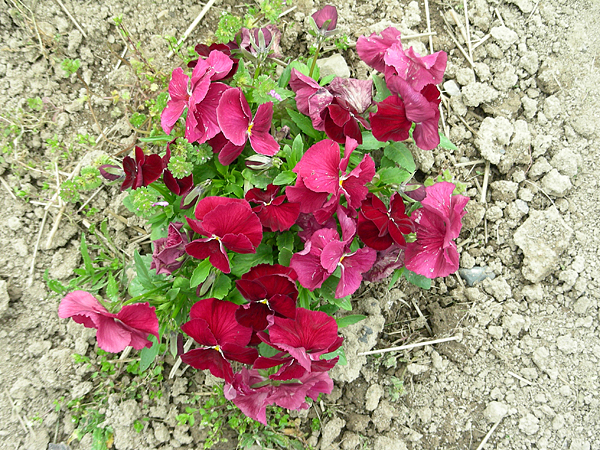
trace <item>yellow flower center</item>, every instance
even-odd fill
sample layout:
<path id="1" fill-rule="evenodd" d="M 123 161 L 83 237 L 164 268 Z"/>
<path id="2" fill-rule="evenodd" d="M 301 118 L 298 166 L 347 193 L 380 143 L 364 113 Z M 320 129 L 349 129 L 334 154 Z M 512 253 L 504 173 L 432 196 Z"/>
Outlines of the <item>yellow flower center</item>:
<path id="1" fill-rule="evenodd" d="M 251 135 L 251 131 L 253 126 L 253 123 L 250 123 L 248 127 L 248 130 L 247 131 L 249 136 Z"/>
<path id="2" fill-rule="evenodd" d="M 220 352 L 220 348 L 219 345 L 217 345 L 213 348 L 217 351 Z"/>

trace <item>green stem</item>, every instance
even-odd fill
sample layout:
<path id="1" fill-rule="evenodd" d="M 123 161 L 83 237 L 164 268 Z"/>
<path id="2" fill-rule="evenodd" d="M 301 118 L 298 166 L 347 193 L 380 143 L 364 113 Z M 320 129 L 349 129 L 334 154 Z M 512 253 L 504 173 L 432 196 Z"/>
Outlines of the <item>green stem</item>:
<path id="1" fill-rule="evenodd" d="M 322 41 L 319 37 L 317 44 L 317 49 L 313 58 L 313 59 L 309 73 L 309 77 L 313 77 L 314 70 L 316 66 L 317 59 L 321 49 Z"/>
<path id="2" fill-rule="evenodd" d="M 145 297 L 149 294 L 159 291 L 172 284 L 170 283 L 165 283 L 165 284 L 149 291 L 147 291 L 143 294 L 133 297 L 122 304 L 122 307 L 136 302 L 141 299 Z"/>

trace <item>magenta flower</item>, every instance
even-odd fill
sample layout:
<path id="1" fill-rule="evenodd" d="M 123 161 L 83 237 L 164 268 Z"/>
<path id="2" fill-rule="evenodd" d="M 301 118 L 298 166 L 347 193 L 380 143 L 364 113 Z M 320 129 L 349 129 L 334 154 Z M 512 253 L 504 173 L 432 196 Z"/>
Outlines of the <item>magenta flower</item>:
<path id="1" fill-rule="evenodd" d="M 206 237 L 195 240 L 186 245 L 185 249 L 188 254 L 197 259 L 204 259 L 208 257 L 211 264 L 218 269 L 225 273 L 230 273 L 229 259 L 227 255 L 227 249 L 239 253 L 255 253 L 262 239 L 262 224 L 246 200 L 222 197 L 205 197 L 196 204 L 195 214 L 196 220 L 187 218 L 188 223 L 195 232 Z"/>
<path id="2" fill-rule="evenodd" d="M 357 146 L 357 141 L 347 137 L 343 159 L 341 158 L 339 145 L 331 140 L 320 141 L 309 148 L 293 170 L 298 176 L 295 186 L 286 187 L 286 195 L 291 202 L 300 202 L 300 211 L 304 213 L 314 213 L 318 221 L 322 223 L 329 219 L 337 207 L 341 195 L 343 194 L 347 201 L 349 209 L 358 209 L 368 193 L 366 184 L 372 180 L 375 174 L 375 167 L 373 159 L 369 155 L 365 155 L 359 164 L 351 172 L 346 173 L 351 154 Z M 327 199 L 331 193 L 331 199 Z"/>
<path id="3" fill-rule="evenodd" d="M 314 128 L 320 131 L 324 131 L 324 124 L 322 114 L 333 101 L 334 97 L 326 88 L 322 87 L 313 79 L 301 73 L 296 69 L 292 69 L 289 85 L 296 95 L 295 100 L 299 112 L 310 117 Z"/>
<path id="4" fill-rule="evenodd" d="M 190 310 L 190 320 L 182 325 L 182 330 L 202 346 L 181 355 L 182 361 L 197 369 L 203 370 L 208 369 L 214 376 L 225 379 L 226 382 L 231 382 L 233 378 L 233 372 L 229 361 L 233 360 L 247 364 L 252 364 L 258 356 L 257 349 L 244 347 L 249 343 L 252 334 L 252 330 L 239 324 L 235 318 L 235 313 L 239 306 L 230 302 L 209 298 L 195 303 Z"/>
<path id="5" fill-rule="evenodd" d="M 412 125 L 412 121 L 408 120 L 406 116 L 406 111 L 404 103 L 401 98 L 395 95 L 391 95 L 381 102 L 377 103 L 377 112 L 369 114 L 373 135 L 379 142 L 386 142 L 389 140 L 398 141 L 406 141 L 410 136 L 409 132 Z"/>
<path id="6" fill-rule="evenodd" d="M 188 141 L 203 143 L 215 136 L 219 130 L 216 118 L 215 110 L 221 95 L 229 87 L 221 83 L 210 83 L 225 78 L 232 69 L 233 62 L 227 54 L 214 49 L 206 59 L 200 59 L 194 67 L 191 79 L 180 68 L 174 69 L 169 86 L 170 99 L 166 107 L 161 114 L 161 125 L 165 133 L 170 134 L 175 124 L 186 108 L 188 109 L 186 120 L 185 136 Z"/>
<path id="7" fill-rule="evenodd" d="M 442 51 L 431 54 L 423 57 L 419 55 L 410 47 L 404 52 L 400 41 L 390 47 L 385 53 L 384 58 L 385 63 L 388 69 L 386 72 L 386 80 L 391 74 L 395 74 L 406 81 L 414 90 L 420 92 L 426 85 L 431 84 L 436 85 L 442 82 L 447 63 L 447 54 Z"/>
<path id="8" fill-rule="evenodd" d="M 320 361 L 320 356 L 335 351 L 342 345 L 343 338 L 338 336 L 338 328 L 335 319 L 323 312 L 297 308 L 295 319 L 282 318 L 275 316 L 270 317 L 269 335 L 264 332 L 257 333 L 260 339 L 267 344 L 283 352 L 287 352 L 307 372 L 311 373 L 312 363 Z"/>
<path id="9" fill-rule="evenodd" d="M 332 31 L 336 28 L 338 16 L 337 9 L 333 6 L 327 5 L 310 16 L 313 18 L 313 19 L 318 29 L 324 33 L 328 31 Z M 325 29 L 324 26 L 328 20 L 329 21 Z"/>
<path id="10" fill-rule="evenodd" d="M 68 294 L 62 299 L 58 309 L 59 318 L 72 318 L 76 322 L 82 324 L 86 327 L 98 329 L 96 336 L 99 347 L 107 352 L 116 353 L 122 351 L 129 345 L 138 350 L 152 346 L 152 342 L 147 338 L 150 334 L 159 339 L 158 322 L 154 307 L 150 307 L 148 303 L 139 303 L 124 306 L 118 314 L 112 314 L 92 295 L 84 291 L 75 291 Z"/>
<path id="11" fill-rule="evenodd" d="M 395 244 L 393 244 L 386 249 L 381 251 L 377 251 L 376 261 L 370 270 L 363 274 L 363 280 L 374 282 L 380 281 L 390 276 L 396 269 L 401 269 L 404 265 L 404 257 L 405 249 Z"/>
<path id="12" fill-rule="evenodd" d="M 180 231 L 183 226 L 182 222 L 170 222 L 168 229 L 168 236 L 165 238 L 160 238 L 154 241 L 154 250 L 150 269 L 156 269 L 157 274 L 166 274 L 170 275 L 173 271 L 180 268 L 183 264 L 187 255 L 184 247 L 188 244 L 188 236 Z"/>
<path id="13" fill-rule="evenodd" d="M 354 252 L 350 250 L 350 245 L 356 233 L 356 224 L 339 207 L 337 213 L 342 230 L 342 241 L 336 229 L 322 229 L 314 233 L 306 244 L 304 250 L 293 255 L 289 265 L 296 271 L 300 284 L 310 290 L 320 287 L 325 280 L 339 267 L 341 271 L 340 279 L 335 294 L 335 298 L 342 298 L 355 292 L 359 287 L 362 280 L 362 274 L 370 269 L 375 262 L 376 251 L 368 247 L 358 249 Z"/>
<path id="14" fill-rule="evenodd" d="M 282 317 L 295 318 L 296 304 L 298 293 L 295 281 L 297 277 L 293 269 L 279 265 L 271 265 L 263 264 L 254 267 L 240 279 L 236 281 L 237 288 L 244 298 L 250 302 L 237 310 L 236 317 L 239 323 L 256 331 L 264 330 L 268 326 L 267 315 L 278 315 Z"/>
<path id="15" fill-rule="evenodd" d="M 227 89 L 222 96 L 216 111 L 218 123 L 225 138 L 229 140 L 232 145 L 224 145 L 219 154 L 219 161 L 224 165 L 230 164 L 241 152 L 248 138 L 252 147 L 257 153 L 269 156 L 275 155 L 279 150 L 279 145 L 269 133 L 273 114 L 273 103 L 269 102 L 259 105 L 256 115 L 253 117 L 246 99 L 240 88 Z"/>
<path id="16" fill-rule="evenodd" d="M 306 401 L 306 395 L 316 401 L 320 393 L 331 394 L 333 387 L 333 382 L 326 372 L 307 373 L 292 383 L 286 383 L 278 385 L 264 384 L 268 383 L 268 379 L 260 375 L 259 371 L 255 369 L 250 370 L 243 368 L 240 372 L 235 374 L 232 382 L 224 384 L 224 396 L 235 403 L 245 415 L 266 425 L 266 406 L 273 404 L 292 410 L 308 409 L 309 405 Z"/>
<path id="17" fill-rule="evenodd" d="M 400 95 L 405 105 L 406 117 L 410 121 L 415 123 L 415 128 L 413 131 L 413 138 L 417 146 L 424 150 L 432 150 L 439 144 L 440 140 L 438 129 L 440 114 L 439 109 L 439 105 L 441 101 L 439 90 L 435 85 L 431 84 L 426 85 L 420 92 L 413 90 L 407 82 L 398 76 L 391 76 L 388 82 L 388 86 L 392 92 Z"/>
<path id="18" fill-rule="evenodd" d="M 141 148 L 137 146 L 135 148 L 135 160 L 127 155 L 123 160 L 123 169 L 125 173 L 125 179 L 122 184 L 120 190 L 123 191 L 129 188 L 136 189 L 142 186 L 147 186 L 159 178 L 163 171 L 163 167 L 162 160 L 159 155 L 153 154 L 146 156 Z"/>
<path id="19" fill-rule="evenodd" d="M 384 58 L 389 48 L 396 44 L 401 44 L 400 37 L 401 33 L 395 27 L 389 27 L 382 31 L 380 36 L 375 33 L 368 37 L 364 36 L 359 37 L 356 44 L 356 50 L 361 60 L 371 67 L 383 73 L 385 70 L 386 65 Z"/>
<path id="20" fill-rule="evenodd" d="M 252 207 L 253 211 L 257 214 L 266 231 L 284 231 L 290 228 L 297 220 L 300 210 L 300 203 L 284 202 L 287 195 L 276 195 L 280 188 L 270 183 L 264 191 L 258 188 L 251 189 L 246 193 L 245 198 L 248 202 L 258 204 L 258 206 Z"/>
<path id="21" fill-rule="evenodd" d="M 361 240 L 368 246 L 379 251 L 387 249 L 394 243 L 401 247 L 406 247 L 406 242 L 404 236 L 414 231 L 414 225 L 409 217 L 405 214 L 405 206 L 400 194 L 394 193 L 390 200 L 390 205 L 388 209 L 381 200 L 373 194 L 369 193 L 363 202 L 358 217 L 358 234 Z"/>
<path id="22" fill-rule="evenodd" d="M 461 195 L 452 195 L 455 185 L 448 182 L 443 182 L 426 187 L 426 197 L 422 202 L 423 207 L 415 211 L 412 216 L 416 226 L 417 241 L 407 244 L 405 256 L 406 268 L 428 278 L 444 277 L 458 270 L 459 264 L 459 255 L 454 241 L 459 235 L 462 225 L 461 220 L 465 213 L 464 208 L 469 198 Z"/>
<path id="23" fill-rule="evenodd" d="M 239 64 L 239 59 L 235 58 L 231 56 L 231 49 L 227 45 L 218 43 L 214 43 L 209 46 L 202 44 L 197 44 L 194 49 L 201 57 L 207 58 L 213 50 L 217 50 L 229 56 L 233 64 L 231 70 L 222 78 L 223 80 L 231 78 L 237 72 Z M 189 68 L 193 68 L 197 65 L 199 60 L 197 59 L 189 62 L 188 65 Z"/>

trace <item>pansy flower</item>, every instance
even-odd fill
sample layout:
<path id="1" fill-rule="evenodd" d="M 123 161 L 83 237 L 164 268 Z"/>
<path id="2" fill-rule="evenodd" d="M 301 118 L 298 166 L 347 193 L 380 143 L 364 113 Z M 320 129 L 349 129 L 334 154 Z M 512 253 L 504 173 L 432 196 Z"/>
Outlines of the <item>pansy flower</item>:
<path id="1" fill-rule="evenodd" d="M 252 334 L 252 330 L 239 324 L 235 318 L 235 313 L 239 306 L 233 303 L 213 298 L 197 301 L 190 310 L 190 320 L 182 325 L 182 330 L 196 341 L 201 347 L 188 351 L 180 356 L 183 362 L 201 370 L 208 369 L 214 376 L 225 379 L 226 382 L 231 382 L 233 378 L 233 372 L 229 361 L 236 361 L 246 364 L 252 364 L 258 356 L 257 349 L 244 347 L 249 343 Z"/>
<path id="2" fill-rule="evenodd" d="M 426 85 L 431 84 L 436 85 L 442 82 L 447 63 L 447 54 L 441 51 L 425 56 L 419 56 L 411 46 L 405 51 L 399 41 L 390 47 L 385 53 L 384 58 L 387 70 L 386 73 L 386 79 L 391 75 L 397 75 L 408 83 L 413 90 L 420 92 Z"/>
<path id="3" fill-rule="evenodd" d="M 400 39 L 401 34 L 400 31 L 393 27 L 388 27 L 381 32 L 380 35 L 374 33 L 369 36 L 362 36 L 358 38 L 356 45 L 357 52 L 361 60 L 378 71 L 383 73 L 385 70 L 386 64 L 384 60 L 386 53 L 390 47 L 401 42 Z"/>
<path id="4" fill-rule="evenodd" d="M 336 28 L 338 16 L 337 8 L 331 5 L 326 5 L 326 6 L 314 13 L 311 16 L 314 21 L 317 28 L 322 34 L 327 35 Z"/>
<path id="5" fill-rule="evenodd" d="M 160 155 L 153 154 L 146 156 L 141 148 L 137 146 L 135 148 L 135 159 L 127 155 L 123 160 L 123 169 L 125 173 L 125 179 L 122 184 L 120 190 L 123 191 L 129 188 L 136 189 L 142 186 L 147 186 L 158 179 L 161 175 L 163 171 L 163 164 Z"/>
<path id="6" fill-rule="evenodd" d="M 121 351 L 130 346 L 138 350 L 152 346 L 152 342 L 147 338 L 150 334 L 159 339 L 158 320 L 154 308 L 147 303 L 141 303 L 125 305 L 118 314 L 111 314 L 94 296 L 84 291 L 75 291 L 68 294 L 61 300 L 58 310 L 59 318 L 71 318 L 76 322 L 82 324 L 86 327 L 98 329 L 96 336 L 99 347 L 107 352 L 116 353 Z"/>
<path id="7" fill-rule="evenodd" d="M 221 197 L 205 197 L 196 204 L 195 213 L 196 220 L 187 218 L 188 223 L 194 231 L 204 237 L 190 242 L 185 248 L 187 253 L 197 259 L 204 259 L 208 257 L 211 264 L 218 269 L 225 273 L 230 273 L 229 259 L 227 255 L 227 250 L 239 253 L 255 253 L 262 239 L 262 225 L 260 220 L 252 210 L 247 201 L 240 199 Z"/>
<path id="8" fill-rule="evenodd" d="M 154 248 L 150 269 L 155 269 L 158 274 L 166 274 L 170 275 L 173 271 L 180 268 L 183 264 L 187 255 L 185 247 L 188 242 L 188 237 L 186 233 L 181 231 L 184 223 L 178 222 L 171 222 L 168 227 L 168 234 L 166 238 L 159 238 L 153 242 Z"/>
<path id="9" fill-rule="evenodd" d="M 363 279 L 370 282 L 375 282 L 380 281 L 390 276 L 397 269 L 404 267 L 404 256 L 405 248 L 399 246 L 395 244 L 393 244 L 386 249 L 381 251 L 377 251 L 377 256 L 375 262 L 370 270 L 366 272 L 362 275 Z"/>
<path id="10" fill-rule="evenodd" d="M 296 271 L 300 284 L 310 290 L 320 287 L 327 278 L 339 267 L 341 271 L 340 278 L 335 294 L 335 298 L 342 298 L 355 292 L 359 287 L 362 280 L 362 273 L 366 272 L 373 266 L 376 256 L 376 251 L 369 247 L 361 248 L 355 251 L 350 251 L 350 245 L 356 233 L 356 226 L 353 220 L 346 215 L 342 209 L 338 208 L 337 214 L 342 230 L 342 237 L 341 241 L 336 229 L 322 229 L 314 233 L 306 244 L 304 250 L 293 255 L 289 265 Z"/>
<path id="11" fill-rule="evenodd" d="M 334 98 L 331 92 L 317 83 L 314 79 L 303 74 L 294 68 L 291 72 L 290 85 L 291 89 L 295 92 L 296 96 L 295 98 L 298 111 L 305 115 L 310 117 L 314 128 L 320 131 L 324 131 L 324 124 L 322 116 L 323 111 L 332 103 Z"/>
<path id="12" fill-rule="evenodd" d="M 346 199 L 350 209 L 358 209 L 368 193 L 366 184 L 372 180 L 375 174 L 375 167 L 374 162 L 370 155 L 365 155 L 357 166 L 351 171 L 347 173 L 350 156 L 357 146 L 357 142 L 348 137 L 345 146 L 344 157 L 341 158 L 339 144 L 331 140 L 322 140 L 309 148 L 293 170 L 298 176 L 295 186 L 286 187 L 286 195 L 291 202 L 300 202 L 300 211 L 304 213 L 314 213 L 319 222 L 323 223 L 332 216 L 336 209 L 342 193 Z M 330 194 L 331 198 L 327 200 Z"/>
<path id="13" fill-rule="evenodd" d="M 258 205 L 252 208 L 258 216 L 266 231 L 284 231 L 290 228 L 297 220 L 300 210 L 300 203 L 286 202 L 286 194 L 277 195 L 280 188 L 270 183 L 264 191 L 258 188 L 251 189 L 246 193 L 245 198 L 248 202 Z"/>
<path id="14" fill-rule="evenodd" d="M 323 312 L 297 308 L 295 319 L 283 318 L 275 316 L 269 316 L 270 324 L 268 328 L 269 333 L 259 332 L 258 336 L 265 343 L 279 350 L 284 354 L 288 353 L 289 357 L 278 355 L 272 358 L 258 357 L 253 368 L 268 368 L 284 363 L 283 367 L 270 378 L 280 380 L 298 378 L 305 374 L 314 371 L 325 371 L 329 369 L 322 370 L 321 363 L 331 366 L 336 364 L 337 359 L 329 360 L 321 360 L 322 355 L 333 352 L 341 346 L 343 338 L 338 336 L 338 328 L 335 319 Z M 295 370 L 288 371 L 292 364 Z M 287 376 L 280 376 L 287 370 Z"/>
<path id="15" fill-rule="evenodd" d="M 216 110 L 216 114 L 220 128 L 225 138 L 230 141 L 231 145 L 227 144 L 219 151 L 219 160 L 223 165 L 227 165 L 234 161 L 244 148 L 245 143 L 249 140 L 252 147 L 258 154 L 272 156 L 279 152 L 279 145 L 270 133 L 273 111 L 273 102 L 262 103 L 253 118 L 247 99 L 239 88 L 232 88 L 224 92 Z"/>
<path id="16" fill-rule="evenodd" d="M 404 236 L 414 231 L 414 225 L 409 217 L 405 214 L 405 206 L 400 194 L 394 193 L 390 200 L 389 209 L 375 194 L 369 193 L 363 202 L 359 212 L 358 221 L 358 234 L 361 240 L 368 246 L 378 251 L 385 250 L 393 244 L 403 247 L 407 246 Z"/>
<path id="17" fill-rule="evenodd" d="M 416 225 L 416 241 L 407 244 L 405 256 L 406 268 L 428 278 L 444 277 L 458 270 L 459 264 L 459 254 L 454 240 L 458 237 L 462 226 L 461 220 L 465 213 L 464 208 L 469 198 L 461 195 L 452 195 L 455 188 L 454 184 L 447 182 L 442 182 L 426 187 L 426 198 L 421 202 L 423 207 L 417 210 L 412 214 L 412 218 Z"/>
<path id="18" fill-rule="evenodd" d="M 233 64 L 231 70 L 222 78 L 223 80 L 231 78 L 237 72 L 239 64 L 239 59 L 235 58 L 231 56 L 231 49 L 225 44 L 218 43 L 214 43 L 209 46 L 202 44 L 197 44 L 194 49 L 198 55 L 202 57 L 207 58 L 213 50 L 217 50 L 229 56 Z M 199 60 L 197 59 L 189 62 L 188 65 L 189 68 L 194 68 L 197 64 Z"/>
<path id="19" fill-rule="evenodd" d="M 264 330 L 268 325 L 267 316 L 276 314 L 282 317 L 294 318 L 298 293 L 295 281 L 297 277 L 293 269 L 284 266 L 261 264 L 253 268 L 236 281 L 236 288 L 249 303 L 244 305 L 236 311 L 236 318 L 240 324 L 258 331 Z"/>

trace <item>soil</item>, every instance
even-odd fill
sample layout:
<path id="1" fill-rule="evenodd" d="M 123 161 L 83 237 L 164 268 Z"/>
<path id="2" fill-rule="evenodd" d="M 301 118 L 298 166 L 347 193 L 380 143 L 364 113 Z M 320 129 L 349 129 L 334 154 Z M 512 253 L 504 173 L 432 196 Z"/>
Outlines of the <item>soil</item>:
<path id="1" fill-rule="evenodd" d="M 391 290 L 384 284 L 367 286 L 354 300 L 355 312 L 367 315 L 367 320 L 343 329 L 348 365 L 334 369 L 335 391 L 299 417 L 305 445 L 323 449 L 559 449 L 584 450 L 600 448 L 600 406 L 598 301 L 600 294 L 600 192 L 598 188 L 600 81 L 599 3 L 591 0 L 509 0 L 429 1 L 433 48 L 450 54 L 444 85 L 443 130 L 457 146 L 457 150 L 414 151 L 421 177 L 436 176 L 446 170 L 466 185 L 471 200 L 458 243 L 461 250 L 461 275 L 436 280 L 428 292 L 400 282 Z M 127 113 L 112 101 L 125 90 L 134 93 L 129 106 L 136 109 L 144 101 L 129 65 L 136 55 L 127 52 L 118 68 L 124 45 L 112 18 L 120 16 L 130 35 L 157 70 L 167 74 L 181 62 L 168 54 L 166 35 L 180 37 L 204 6 L 188 0 L 177 2 L 63 1 L 87 35 L 83 35 L 56 2 L 0 0 L 0 97 L 4 152 L 0 169 L 4 193 L 0 198 L 0 412 L 0 449 L 91 448 L 91 434 L 80 440 L 69 440 L 74 428 L 66 402 L 94 392 L 93 372 L 97 369 L 94 333 L 57 316 L 58 296 L 48 289 L 43 273 L 66 284 L 82 263 L 79 251 L 80 231 L 106 217 L 115 245 L 130 255 L 136 247 L 148 253 L 148 243 L 132 244 L 141 223 L 127 215 L 114 188 L 104 188 L 92 200 L 90 218 L 76 212 L 79 206 L 47 205 L 53 196 L 57 176 L 64 180 L 84 158 L 96 158 L 99 151 L 113 154 L 135 142 L 136 134 L 128 125 Z M 185 376 L 163 381 L 161 399 L 149 398 L 150 390 L 127 399 L 115 393 L 107 398 L 104 425 L 114 428 L 113 449 L 197 449 L 206 438 L 206 430 L 177 424 L 176 418 L 196 392 L 208 391 L 212 378 L 186 369 Z M 394 24 L 406 37 L 428 31 L 424 2 L 340 0 L 338 27 L 352 40 Z M 307 17 L 324 3 L 302 0 L 285 17 L 283 51 L 292 56 L 307 49 Z M 191 45 L 210 40 L 221 13 L 239 8 L 234 1 L 218 0 L 186 42 Z M 348 70 L 353 77 L 367 77 L 367 68 L 350 48 L 329 62 L 334 72 Z M 363 351 L 452 336 L 459 340 L 378 356 L 358 356 Z M 90 114 L 85 86 L 75 75 L 65 78 L 59 63 L 66 57 L 81 60 L 80 75 L 89 85 L 95 118 Z M 463 36 L 466 4 L 473 65 L 449 35 L 448 26 L 467 55 L 470 49 Z M 70 146 L 77 134 L 98 138 L 103 130 L 111 140 Z M 404 42 L 427 54 L 428 37 Z M 123 375 L 115 389 L 126 389 L 136 378 Z M 92 366 L 74 362 L 73 353 L 92 358 Z M 308 422 L 318 413 L 322 427 L 313 433 Z M 44 99 L 37 112 L 26 99 Z M 174 363 L 168 356 L 164 363 L 166 375 Z M 233 440 L 219 448 L 235 448 Z"/>

